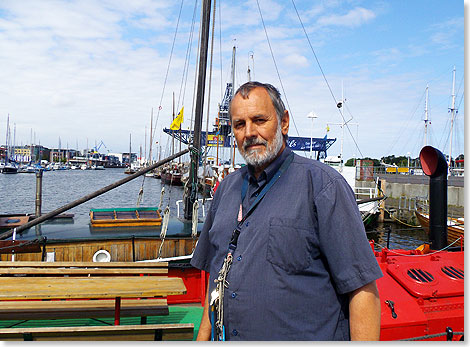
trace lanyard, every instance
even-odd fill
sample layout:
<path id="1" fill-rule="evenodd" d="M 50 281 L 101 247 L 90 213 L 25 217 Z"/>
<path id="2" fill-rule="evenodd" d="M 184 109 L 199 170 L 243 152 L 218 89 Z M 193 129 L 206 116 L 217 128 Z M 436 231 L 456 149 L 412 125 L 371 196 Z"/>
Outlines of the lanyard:
<path id="1" fill-rule="evenodd" d="M 235 230 L 233 231 L 231 240 L 229 246 L 229 251 L 233 254 L 237 246 L 238 238 L 240 233 L 240 229 L 245 220 L 248 218 L 258 205 L 261 200 L 272 186 L 274 185 L 281 176 L 287 169 L 293 160 L 294 154 L 292 151 L 278 170 L 262 190 L 241 220 L 239 221 L 237 226 Z M 247 193 L 249 180 L 248 173 L 245 177 L 242 187 L 241 193 L 242 203 Z"/>
<path id="2" fill-rule="evenodd" d="M 279 169 L 266 185 L 253 203 L 249 208 L 246 214 L 240 220 L 235 230 L 233 231 L 228 251 L 218 275 L 218 277 L 215 281 L 217 284 L 214 292 L 214 299 L 211 304 L 212 326 L 211 337 L 212 335 L 212 340 L 225 340 L 225 327 L 223 322 L 224 316 L 224 295 L 225 289 L 230 284 L 226 281 L 232 262 L 232 257 L 237 247 L 238 238 L 242 224 L 254 210 L 267 192 L 287 169 L 293 160 L 294 154 L 295 153 L 291 152 Z M 248 175 L 246 175 L 242 187 L 241 196 L 242 194 L 242 204 L 248 189 Z M 215 317 L 215 313 L 217 310 L 217 320 Z"/>

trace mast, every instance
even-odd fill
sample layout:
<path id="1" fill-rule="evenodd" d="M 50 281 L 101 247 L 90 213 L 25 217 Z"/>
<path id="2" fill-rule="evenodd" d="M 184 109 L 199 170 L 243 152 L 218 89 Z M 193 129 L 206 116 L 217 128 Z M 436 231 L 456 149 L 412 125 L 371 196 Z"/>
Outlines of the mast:
<path id="1" fill-rule="evenodd" d="M 197 174 L 199 163 L 199 158 L 201 146 L 201 135 L 203 112 L 207 62 L 211 5 L 211 0 L 203 0 L 202 2 L 200 43 L 198 76 L 195 111 L 194 136 L 192 145 L 194 149 L 191 154 L 191 163 L 190 168 L 188 190 L 185 195 L 184 216 L 186 220 L 192 219 L 192 211 L 194 202 L 197 200 L 198 179 Z"/>
<path id="2" fill-rule="evenodd" d="M 345 103 L 344 94 L 344 89 L 343 80 L 342 82 L 342 92 L 341 105 L 339 108 L 341 115 L 341 124 L 342 134 L 341 138 L 340 157 L 340 172 L 344 171 L 343 170 L 343 155 L 344 135 L 344 131 L 345 123 L 343 111 L 344 101 Z"/>
<path id="3" fill-rule="evenodd" d="M 450 109 L 451 115 L 450 137 L 450 139 L 449 158 L 448 165 L 449 170 L 448 172 L 448 176 L 451 176 L 452 169 L 451 164 L 452 166 L 452 144 L 453 130 L 453 126 L 455 115 L 455 77 L 456 69 L 454 65 L 453 71 L 453 75 L 452 94 L 452 105 Z"/>
<path id="4" fill-rule="evenodd" d="M 172 109 L 172 121 L 174 121 L 175 117 L 175 96 L 173 91 Z M 173 137 L 174 130 L 172 130 L 172 150 L 171 155 L 174 155 L 174 135 Z"/>
<path id="5" fill-rule="evenodd" d="M 235 64 L 236 48 L 237 47 L 233 46 L 232 58 L 231 75 L 232 91 L 236 90 L 235 89 Z M 235 143 L 234 138 L 233 127 L 231 127 L 231 146 L 233 149 L 231 152 L 231 162 L 232 168 L 234 167 L 235 155 Z"/>
<path id="6" fill-rule="evenodd" d="M 426 88 L 426 92 L 425 107 L 425 121 L 424 119 L 425 124 L 424 141 L 424 146 L 427 146 L 427 129 L 429 120 L 428 117 L 428 90 L 429 88 L 427 84 Z"/>
<path id="7" fill-rule="evenodd" d="M 151 166 L 152 164 L 152 156 L 153 138 L 153 108 L 152 106 L 151 115 L 151 122 L 150 131 L 149 148 L 149 160 Z"/>
<path id="8" fill-rule="evenodd" d="M 14 123 L 14 130 L 13 143 L 12 156 L 16 162 L 16 153 L 15 155 L 16 147 L 16 123 Z"/>
<path id="9" fill-rule="evenodd" d="M 9 138 L 9 115 L 8 113 L 7 119 L 6 136 L 6 143 L 5 160 L 5 165 L 6 165 L 8 161 L 9 143 L 8 144 Z"/>
<path id="10" fill-rule="evenodd" d="M 130 133 L 129 148 L 129 171 L 131 168 L 131 133 Z"/>

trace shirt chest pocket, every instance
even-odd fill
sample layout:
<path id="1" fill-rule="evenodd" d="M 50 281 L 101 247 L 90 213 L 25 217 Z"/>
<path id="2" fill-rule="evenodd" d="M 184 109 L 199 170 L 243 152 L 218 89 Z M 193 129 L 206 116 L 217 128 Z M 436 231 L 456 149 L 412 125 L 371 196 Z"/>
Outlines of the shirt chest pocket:
<path id="1" fill-rule="evenodd" d="M 269 232 L 266 257 L 270 263 L 281 268 L 289 273 L 298 273 L 307 268 L 311 265 L 312 261 L 319 253 L 315 236 L 311 226 L 309 227 L 308 222 L 296 219 L 291 219 L 271 218 L 269 225 Z"/>

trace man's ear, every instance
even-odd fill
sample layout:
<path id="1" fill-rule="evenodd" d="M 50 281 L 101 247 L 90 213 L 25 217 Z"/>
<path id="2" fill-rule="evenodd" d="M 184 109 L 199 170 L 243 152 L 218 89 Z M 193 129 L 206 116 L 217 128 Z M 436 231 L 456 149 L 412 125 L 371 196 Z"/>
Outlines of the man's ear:
<path id="1" fill-rule="evenodd" d="M 289 114 L 287 110 L 284 110 L 284 113 L 281 120 L 281 131 L 284 136 L 288 134 L 289 126 Z"/>

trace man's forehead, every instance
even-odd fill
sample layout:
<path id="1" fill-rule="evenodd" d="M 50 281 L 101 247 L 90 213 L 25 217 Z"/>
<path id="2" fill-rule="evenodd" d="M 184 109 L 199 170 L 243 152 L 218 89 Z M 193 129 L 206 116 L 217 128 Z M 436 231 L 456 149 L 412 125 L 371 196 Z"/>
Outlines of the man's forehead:
<path id="1" fill-rule="evenodd" d="M 272 101 L 267 92 L 264 88 L 257 87 L 253 89 L 246 95 L 242 95 L 238 93 L 234 96 L 231 102 L 230 109 L 232 115 L 234 109 L 235 110 L 240 106 L 249 105 L 254 107 L 265 108 L 274 108 Z"/>

